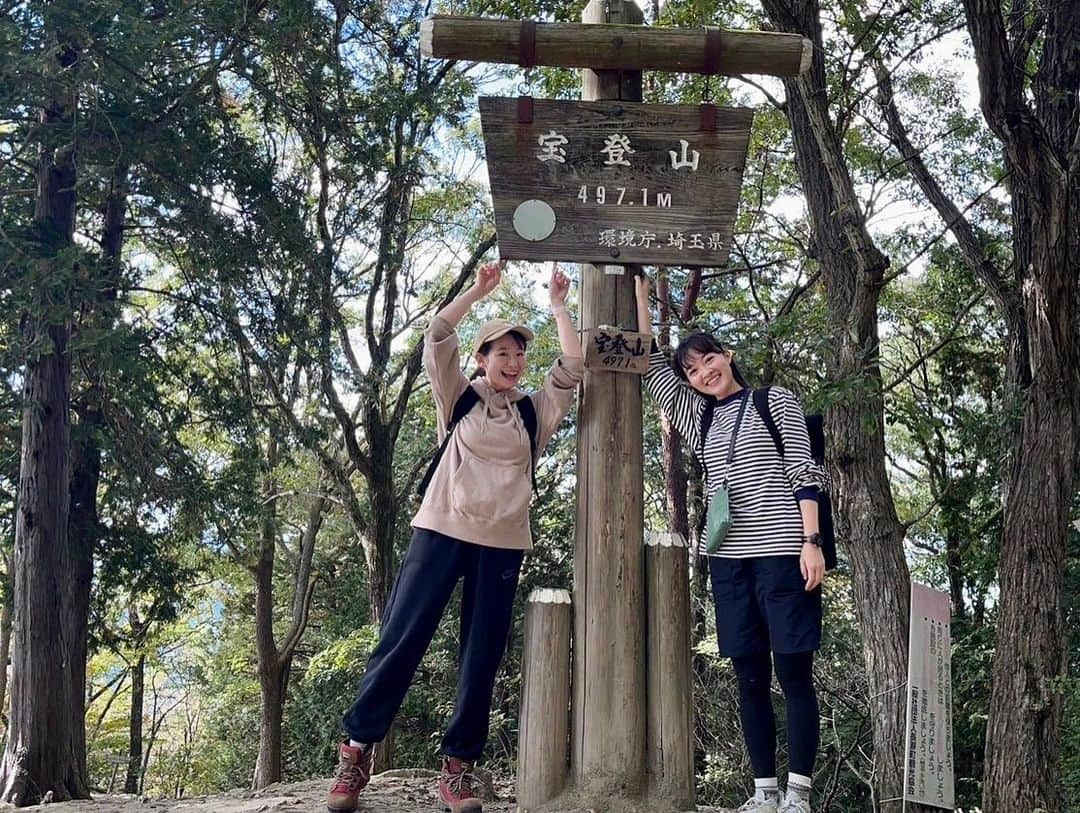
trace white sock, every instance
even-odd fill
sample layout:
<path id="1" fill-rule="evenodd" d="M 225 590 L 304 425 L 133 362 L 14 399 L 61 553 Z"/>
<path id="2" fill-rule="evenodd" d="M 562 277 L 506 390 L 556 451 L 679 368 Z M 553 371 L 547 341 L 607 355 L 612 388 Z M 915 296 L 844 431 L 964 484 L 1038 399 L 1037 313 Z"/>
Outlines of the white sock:
<path id="1" fill-rule="evenodd" d="M 761 798 L 768 799 L 779 797 L 778 777 L 769 777 L 767 778 L 755 778 L 755 787 L 756 795 L 760 794 Z"/>
<path id="2" fill-rule="evenodd" d="M 360 748 L 366 750 L 369 746 L 369 744 L 356 741 L 357 740 L 349 739 L 349 747 Z"/>
<path id="3" fill-rule="evenodd" d="M 810 777 L 794 773 L 789 773 L 788 784 L 788 792 L 804 800 L 808 800 L 810 796 L 812 784 L 812 778 Z"/>

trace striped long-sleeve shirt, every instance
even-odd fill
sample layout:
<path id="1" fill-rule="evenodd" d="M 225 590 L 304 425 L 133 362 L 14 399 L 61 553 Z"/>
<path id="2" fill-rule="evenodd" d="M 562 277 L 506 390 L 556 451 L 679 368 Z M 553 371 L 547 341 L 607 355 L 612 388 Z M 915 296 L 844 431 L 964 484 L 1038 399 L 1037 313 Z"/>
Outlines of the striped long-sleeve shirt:
<path id="1" fill-rule="evenodd" d="M 704 444 L 703 464 L 706 474 L 706 492 L 709 500 L 727 476 L 732 525 L 714 556 L 732 558 L 800 554 L 803 532 L 798 499 L 816 499 L 818 490 L 827 484 L 827 475 L 812 459 L 803 409 L 792 392 L 775 386 L 769 389 L 769 408 L 784 441 L 785 455 L 782 459 L 765 424 L 752 402 L 748 402 L 738 434 L 731 472 L 727 472 L 727 451 L 742 397 L 751 395 L 742 391 L 717 402 L 698 393 L 676 375 L 662 352 L 653 352 L 645 379 L 646 388 L 688 445 L 697 453 L 701 450 L 700 435 L 703 414 L 708 404 L 714 404 L 714 416 Z M 700 554 L 706 554 L 704 533 L 698 543 Z"/>

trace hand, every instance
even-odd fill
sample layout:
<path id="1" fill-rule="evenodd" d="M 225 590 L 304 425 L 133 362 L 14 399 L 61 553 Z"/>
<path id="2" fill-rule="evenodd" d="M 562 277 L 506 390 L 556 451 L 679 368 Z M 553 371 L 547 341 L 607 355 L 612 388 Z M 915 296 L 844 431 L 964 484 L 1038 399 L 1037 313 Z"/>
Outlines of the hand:
<path id="1" fill-rule="evenodd" d="M 825 575 L 825 563 L 824 556 L 820 547 L 810 542 L 803 542 L 800 558 L 800 568 L 802 575 L 806 580 L 805 591 L 810 592 L 822 583 Z"/>
<path id="2" fill-rule="evenodd" d="M 505 264 L 504 260 L 499 262 L 490 262 L 483 265 L 478 269 L 476 276 L 476 280 L 473 287 L 480 299 L 490 294 L 501 283 L 501 271 Z"/>
<path id="3" fill-rule="evenodd" d="M 565 299 L 569 290 L 570 284 L 570 279 L 560 271 L 557 263 L 552 263 L 552 273 L 549 285 L 549 292 L 550 304 L 552 308 L 565 306 Z"/>
<path id="4" fill-rule="evenodd" d="M 648 308 L 651 289 L 651 281 L 643 272 L 634 276 L 635 297 L 638 304 L 643 305 Z"/>
<path id="5" fill-rule="evenodd" d="M 639 332 L 650 335 L 652 334 L 652 324 L 649 300 L 651 285 L 649 278 L 642 272 L 634 276 L 635 298 Z"/>

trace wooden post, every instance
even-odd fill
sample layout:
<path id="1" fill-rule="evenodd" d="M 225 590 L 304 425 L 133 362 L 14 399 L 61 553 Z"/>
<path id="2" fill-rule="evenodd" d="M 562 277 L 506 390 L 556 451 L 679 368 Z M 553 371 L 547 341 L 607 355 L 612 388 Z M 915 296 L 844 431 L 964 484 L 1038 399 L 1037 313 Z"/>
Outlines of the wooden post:
<path id="1" fill-rule="evenodd" d="M 605 811 L 612 802 L 641 796 L 645 763 L 645 621 L 642 524 L 643 513 L 641 382 L 638 377 L 605 371 L 586 371 L 578 421 L 577 517 L 574 570 L 575 614 L 572 760 L 579 806 Z M 630 327 L 636 324 L 632 272 L 609 276 L 602 266 L 585 265 L 582 269 L 581 316 L 583 329 L 604 324 Z M 583 71 L 583 100 L 608 99 L 641 101 L 641 71 Z M 582 14 L 586 23 L 614 22 L 640 24 L 644 18 L 635 3 L 624 0 L 592 0 Z"/>
<path id="2" fill-rule="evenodd" d="M 522 663 L 523 675 L 519 733 L 517 784 L 518 813 L 529 813 L 559 796 L 565 790 L 568 768 L 570 685 L 570 636 L 572 620 L 571 597 L 567 590 L 537 589 L 530 596 L 526 610 Z"/>
<path id="3" fill-rule="evenodd" d="M 533 39 L 535 47 L 535 64 L 555 67 L 588 68 L 595 70 L 646 69 L 672 72 L 709 73 L 706 43 L 710 36 L 715 37 L 718 46 L 714 70 L 725 75 L 756 74 L 795 76 L 805 72 L 810 66 L 813 50 L 811 41 L 798 34 L 774 32 L 731 31 L 706 28 L 641 27 L 640 22 L 628 25 L 587 25 L 557 22 L 536 24 Z M 522 48 L 522 23 L 517 21 L 435 15 L 421 22 L 421 52 L 430 57 L 499 63 L 520 64 Z M 612 0 L 612 20 L 617 16 L 620 0 Z M 586 23 L 604 22 L 586 18 Z"/>
<path id="4" fill-rule="evenodd" d="M 691 662 L 690 621 L 689 554 L 685 537 L 677 533 L 652 533 L 647 536 L 645 551 L 647 625 L 648 770 L 651 810 L 694 810 L 696 797 L 693 743 L 693 684 Z"/>

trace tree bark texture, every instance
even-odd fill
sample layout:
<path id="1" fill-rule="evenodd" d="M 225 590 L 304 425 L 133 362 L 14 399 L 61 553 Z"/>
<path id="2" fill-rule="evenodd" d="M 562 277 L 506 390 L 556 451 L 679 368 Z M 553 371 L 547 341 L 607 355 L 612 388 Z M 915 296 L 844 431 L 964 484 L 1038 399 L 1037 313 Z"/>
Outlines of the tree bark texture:
<path id="1" fill-rule="evenodd" d="M 102 435 L 107 429 L 101 402 L 102 390 L 98 380 L 90 380 L 78 402 L 72 405 L 77 421 L 72 430 L 71 453 L 70 510 L 68 522 L 69 546 L 71 553 L 71 586 L 65 598 L 66 623 L 71 630 L 72 654 L 69 663 L 71 673 L 72 745 L 83 781 L 87 784 L 85 708 L 90 606 L 95 554 L 101 534 L 97 504 L 102 458 Z M 128 197 L 128 166 L 121 162 L 115 168 L 103 211 L 102 248 L 98 297 L 91 307 L 91 320 L 100 330 L 111 330 L 115 327 L 126 209 Z M 96 375 L 97 363 L 90 357 L 84 366 L 92 379 Z"/>
<path id="2" fill-rule="evenodd" d="M 1011 372 L 1009 383 L 1019 419 L 1004 481 L 1004 521 L 999 568 L 1000 599 L 986 743 L 983 807 L 985 813 L 1035 809 L 1060 810 L 1060 729 L 1063 699 L 1060 684 L 1066 669 L 1067 633 L 1061 601 L 1069 521 L 1080 442 L 1080 104 L 1080 2 L 1072 0 L 1046 8 L 1038 65 L 1027 91 L 1024 86 L 1028 31 L 1014 13 L 1006 20 L 997 2 L 965 0 L 968 28 L 975 49 L 984 116 L 1003 145 L 1013 212 L 1013 269 L 1023 317 L 1008 324 L 1009 330 L 1025 338 L 1028 366 Z"/>
<path id="3" fill-rule="evenodd" d="M 581 806 L 605 811 L 612 803 L 641 796 L 646 763 L 645 628 L 642 495 L 641 386 L 638 377 L 619 373 L 586 371 L 579 411 L 577 513 L 574 567 L 574 615 L 572 767 Z M 636 324 L 632 269 L 621 275 L 606 275 L 602 267 L 583 266 L 581 289 L 581 327 Z M 641 72 L 584 72 L 582 98 L 641 100 Z M 593 0 L 582 14 L 585 22 L 618 22 L 641 24 L 641 12 L 632 2 L 610 4 Z"/>
<path id="4" fill-rule="evenodd" d="M 1061 601 L 1069 518 L 1080 438 L 1080 332 L 1078 292 L 1080 228 L 1080 2 L 1071 0 L 1028 14 L 1024 3 L 1006 13 L 997 0 L 965 0 L 964 9 L 978 67 L 982 110 L 987 123 L 1001 143 L 1011 198 L 1013 252 L 1011 274 L 996 267 L 989 249 L 930 174 L 908 137 L 892 97 L 891 79 L 883 65 L 877 67 L 880 100 L 892 140 L 920 187 L 953 233 L 973 276 L 983 284 L 998 308 L 1007 332 L 1006 394 L 1002 433 L 1012 440 L 1003 478 L 1004 518 L 999 567 L 1000 600 L 986 745 L 983 808 L 986 813 L 1037 809 L 1059 810 L 1061 692 L 1056 683 L 1065 673 L 1066 632 Z M 1037 53 L 1037 70 L 1028 70 L 1031 53 Z"/>
<path id="5" fill-rule="evenodd" d="M 64 614 L 58 598 L 68 591 L 69 559 L 67 548 L 69 399 L 70 373 L 67 326 L 35 326 L 30 338 L 49 342 L 52 350 L 29 362 L 25 373 L 22 445 L 16 534 L 10 724 L 2 771 L 2 798 L 19 806 L 36 803 L 50 789 L 55 802 L 88 796 L 72 746 L 71 672 L 68 661 L 72 656 L 70 634 L 64 627 Z"/>
<path id="6" fill-rule="evenodd" d="M 13 587 L 12 582 L 13 574 L 10 563 L 3 577 L 5 582 L 0 610 L 0 664 L 8 664 L 11 651 L 12 621 L 12 599 Z M 0 719 L 6 732 L 8 725 L 8 716 L 4 711 L 7 696 L 8 680 L 8 669 L 3 667 L 0 671 Z"/>
<path id="7" fill-rule="evenodd" d="M 56 313 L 56 304 L 41 301 L 23 316 L 26 345 L 33 349 L 24 369 L 22 427 L 14 558 L 13 642 L 10 725 L 0 775 L 0 799 L 20 806 L 35 803 L 51 790 L 55 801 L 88 797 L 72 736 L 75 726 L 71 701 L 73 642 L 61 597 L 69 594 L 71 561 L 68 542 L 71 361 L 69 353 L 70 313 Z M 42 257 L 31 273 L 43 280 L 63 270 L 55 265 L 72 248 L 76 202 L 76 158 L 74 146 L 43 143 L 38 156 L 35 221 Z M 45 102 L 41 114 L 42 129 L 71 130 L 70 99 L 62 96 Z M 58 37 L 54 70 L 74 73 L 78 55 Z"/>
<path id="8" fill-rule="evenodd" d="M 830 117 L 823 54 L 819 4 L 814 0 L 763 0 L 764 9 L 778 29 L 802 33 L 816 45 L 811 68 L 801 79 L 785 81 L 788 120 L 792 127 L 797 165 L 809 208 L 815 254 L 822 271 L 834 349 L 828 374 L 833 381 L 858 382 L 857 391 L 830 409 L 826 419 L 830 442 L 830 466 L 836 478 L 839 530 L 848 547 L 865 666 L 869 682 L 875 768 L 875 793 L 882 811 L 901 811 L 904 733 L 904 685 L 906 681 L 910 578 L 903 551 L 904 531 L 896 515 L 885 465 L 882 382 L 878 356 L 877 304 L 888 263 L 869 236 L 844 158 L 840 138 Z M 925 810 L 922 806 L 908 804 L 908 811 Z"/>
<path id="9" fill-rule="evenodd" d="M 143 751 L 143 721 L 145 685 L 145 671 L 146 659 L 145 654 L 139 654 L 131 670 L 131 697 L 129 719 L 129 758 L 125 777 L 124 792 L 134 794 L 139 793 Z"/>
<path id="10" fill-rule="evenodd" d="M 295 649 L 306 630 L 314 587 L 312 564 L 316 539 L 321 527 L 327 500 L 320 496 L 312 501 L 293 576 L 290 625 L 280 646 L 274 632 L 274 572 L 278 533 L 276 483 L 274 473 L 279 457 L 278 439 L 272 436 L 268 442 L 264 486 L 264 510 L 254 565 L 255 595 L 255 628 L 257 667 L 260 689 L 260 715 L 259 750 L 252 781 L 253 789 L 260 789 L 281 780 L 282 760 L 282 724 L 290 672 Z"/>

